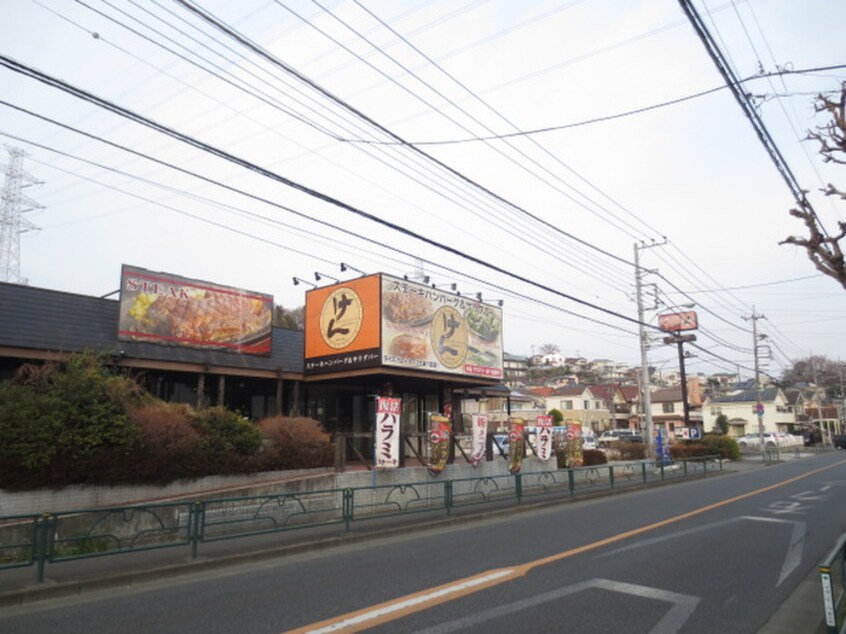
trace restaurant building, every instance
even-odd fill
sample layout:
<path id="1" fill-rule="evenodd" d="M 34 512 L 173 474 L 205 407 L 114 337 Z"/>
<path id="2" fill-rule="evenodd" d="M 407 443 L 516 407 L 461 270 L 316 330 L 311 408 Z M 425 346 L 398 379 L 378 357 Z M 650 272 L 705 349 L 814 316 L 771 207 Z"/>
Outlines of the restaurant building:
<path id="1" fill-rule="evenodd" d="M 502 392 L 502 316 L 499 308 L 386 274 L 373 274 L 306 292 L 304 331 L 273 327 L 273 296 L 124 265 L 121 276 L 120 298 L 94 297 L 0 282 L 0 379 L 8 379 L 25 362 L 59 361 L 86 349 L 102 354 L 109 364 L 134 374 L 153 395 L 166 401 L 205 405 L 223 405 L 253 420 L 275 415 L 304 415 L 320 421 L 329 432 L 349 435 L 361 451 L 366 451 L 376 415 L 376 396 L 392 396 L 401 398 L 400 426 L 405 437 L 419 439 L 426 434 L 429 415 L 440 413 L 452 418 L 454 431 L 462 432 L 461 400 Z"/>

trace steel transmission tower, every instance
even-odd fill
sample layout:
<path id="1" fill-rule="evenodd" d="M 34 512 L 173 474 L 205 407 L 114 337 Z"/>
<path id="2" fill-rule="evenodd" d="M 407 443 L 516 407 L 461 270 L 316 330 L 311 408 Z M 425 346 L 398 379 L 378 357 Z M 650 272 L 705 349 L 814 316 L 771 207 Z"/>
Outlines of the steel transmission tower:
<path id="1" fill-rule="evenodd" d="M 20 271 L 20 234 L 37 229 L 35 225 L 23 217 L 23 213 L 44 207 L 21 193 L 24 187 L 43 183 L 23 170 L 23 161 L 26 154 L 22 149 L 5 145 L 9 155 L 9 161 L 5 173 L 5 184 L 0 197 L 0 281 L 18 283 L 22 282 Z"/>

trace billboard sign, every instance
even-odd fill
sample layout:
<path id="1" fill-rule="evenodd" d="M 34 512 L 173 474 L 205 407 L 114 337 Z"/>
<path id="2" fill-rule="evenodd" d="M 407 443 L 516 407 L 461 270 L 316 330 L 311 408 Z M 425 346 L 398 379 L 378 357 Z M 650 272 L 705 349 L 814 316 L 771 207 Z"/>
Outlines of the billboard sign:
<path id="1" fill-rule="evenodd" d="M 502 309 L 450 293 L 440 291 L 429 286 L 382 274 L 381 304 L 382 308 L 382 365 L 499 379 L 503 377 L 502 354 Z"/>
<path id="2" fill-rule="evenodd" d="M 658 316 L 659 324 L 659 329 L 665 332 L 677 332 L 691 330 L 695 330 L 698 328 L 697 315 L 695 311 L 684 311 L 664 314 Z"/>
<path id="3" fill-rule="evenodd" d="M 305 322 L 305 373 L 322 373 L 358 369 L 378 366 L 380 362 L 380 317 L 379 296 L 380 282 L 378 274 L 308 291 L 306 295 Z"/>
<path id="4" fill-rule="evenodd" d="M 269 356 L 271 352 L 273 297 L 269 295 L 124 265 L 121 274 L 118 339 L 125 341 L 140 341 L 207 349 L 220 349 L 234 352 Z"/>
<path id="5" fill-rule="evenodd" d="M 308 291 L 306 295 L 305 371 L 312 374 L 384 366 L 498 379 L 503 377 L 502 350 L 502 312 L 499 308 L 403 279 L 381 274 L 377 274 Z"/>

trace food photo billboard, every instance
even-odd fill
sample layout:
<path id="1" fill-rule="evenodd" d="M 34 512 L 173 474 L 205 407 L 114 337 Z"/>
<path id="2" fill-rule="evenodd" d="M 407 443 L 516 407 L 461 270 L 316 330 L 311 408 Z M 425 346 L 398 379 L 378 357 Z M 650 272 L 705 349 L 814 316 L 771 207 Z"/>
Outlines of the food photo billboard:
<path id="1" fill-rule="evenodd" d="M 502 379 L 502 312 L 499 308 L 435 289 L 429 286 L 383 274 L 377 274 L 308 291 L 306 295 L 305 344 L 305 371 L 311 374 L 384 366 L 498 379 Z"/>
<path id="2" fill-rule="evenodd" d="M 694 311 L 685 311 L 681 312 L 677 312 L 662 314 L 658 316 L 659 330 L 666 332 L 678 332 L 698 329 L 697 313 Z"/>
<path id="3" fill-rule="evenodd" d="M 247 354 L 269 355 L 271 351 L 273 296 L 242 289 L 124 265 L 121 272 L 118 339 L 125 341 L 139 341 L 206 349 L 218 349 Z"/>
<path id="4" fill-rule="evenodd" d="M 501 309 L 451 293 L 443 292 L 429 286 L 383 274 L 381 291 L 382 319 L 382 365 L 498 379 L 503 377 L 502 352 L 502 313 Z"/>

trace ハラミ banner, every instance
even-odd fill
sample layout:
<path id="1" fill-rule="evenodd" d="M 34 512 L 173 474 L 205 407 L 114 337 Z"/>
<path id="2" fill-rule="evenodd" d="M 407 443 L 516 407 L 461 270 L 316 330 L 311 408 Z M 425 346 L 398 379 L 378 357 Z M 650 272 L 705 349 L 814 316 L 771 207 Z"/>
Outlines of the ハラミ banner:
<path id="1" fill-rule="evenodd" d="M 536 417 L 536 450 L 538 458 L 544 462 L 548 461 L 552 454 L 552 416 L 546 415 L 540 415 Z"/>
<path id="2" fill-rule="evenodd" d="M 399 449 L 401 402 L 401 398 L 377 397 L 375 448 L 375 467 L 380 468 L 395 468 L 399 466 Z"/>

